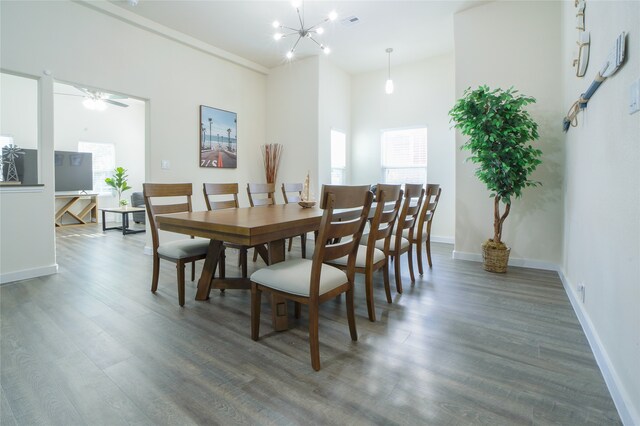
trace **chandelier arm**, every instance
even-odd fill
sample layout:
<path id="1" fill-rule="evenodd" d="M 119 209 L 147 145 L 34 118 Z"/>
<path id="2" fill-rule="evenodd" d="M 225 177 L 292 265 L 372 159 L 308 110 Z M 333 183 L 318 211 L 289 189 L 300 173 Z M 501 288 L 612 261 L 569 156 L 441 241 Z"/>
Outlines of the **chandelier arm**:
<path id="1" fill-rule="evenodd" d="M 298 31 L 295 31 L 285 34 L 282 35 L 282 38 L 284 38 L 288 36 L 294 35 L 295 34 L 299 34 Z"/>
<path id="2" fill-rule="evenodd" d="M 296 33 L 300 30 L 291 27 L 283 26 L 285 25 L 280 25 L 279 28 L 284 29 L 290 30 L 295 32 Z"/>
<path id="3" fill-rule="evenodd" d="M 321 25 L 329 21 L 330 19 L 328 18 L 326 18 L 316 24 L 308 28 L 307 31 L 310 31 L 315 29 Z"/>
<path id="4" fill-rule="evenodd" d="M 294 52 L 295 49 L 302 38 L 302 36 L 299 36 L 297 40 L 293 46 L 290 50 L 292 52 Z"/>
<path id="5" fill-rule="evenodd" d="M 308 39 L 312 41 L 316 44 L 322 49 L 325 47 L 317 41 L 311 36 L 309 36 Z"/>
<path id="6" fill-rule="evenodd" d="M 299 8 L 296 8 L 296 10 L 299 20 L 301 28 L 304 28 L 304 23 L 302 17 L 300 13 Z"/>

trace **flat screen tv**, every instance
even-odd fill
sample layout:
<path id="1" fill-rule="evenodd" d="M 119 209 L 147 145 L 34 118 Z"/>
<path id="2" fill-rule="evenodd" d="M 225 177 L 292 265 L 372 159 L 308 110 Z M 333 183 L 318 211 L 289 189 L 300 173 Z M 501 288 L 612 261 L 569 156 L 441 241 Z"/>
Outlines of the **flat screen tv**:
<path id="1" fill-rule="evenodd" d="M 61 151 L 54 151 L 55 177 L 55 192 L 83 191 L 93 191 L 93 178 L 92 157 L 92 153 Z"/>

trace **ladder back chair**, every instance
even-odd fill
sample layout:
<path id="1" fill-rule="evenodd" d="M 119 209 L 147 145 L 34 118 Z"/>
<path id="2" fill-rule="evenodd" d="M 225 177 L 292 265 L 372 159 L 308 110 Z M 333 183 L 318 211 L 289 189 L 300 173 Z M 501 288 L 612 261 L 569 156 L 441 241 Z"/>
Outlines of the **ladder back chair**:
<path id="1" fill-rule="evenodd" d="M 252 207 L 268 205 L 275 205 L 275 183 L 247 183 L 247 192 L 250 205 Z M 253 260 L 255 262 L 259 253 L 258 250 L 254 249 Z M 262 259 L 268 264 L 267 259 Z"/>
<path id="2" fill-rule="evenodd" d="M 400 185 L 378 185 L 376 192 L 376 208 L 372 219 L 369 233 L 363 235 L 356 255 L 355 272 L 365 274 L 365 290 L 369 320 L 373 322 L 376 320 L 375 305 L 373 298 L 373 272 L 382 269 L 387 302 L 392 304 L 389 281 L 389 257 L 388 252 L 393 229 L 402 200 L 403 192 Z M 328 262 L 330 264 L 344 270 L 348 265 L 348 255 Z"/>
<path id="3" fill-rule="evenodd" d="M 351 339 L 357 341 L 354 307 L 354 286 L 355 260 L 359 242 L 369 213 L 373 196 L 368 186 L 346 186 L 324 185 L 321 206 L 324 210 L 312 260 L 299 258 L 277 263 L 254 272 L 251 276 L 251 338 L 258 341 L 259 334 L 261 303 L 261 295 L 264 290 L 297 303 L 308 305 L 309 315 L 309 338 L 311 362 L 313 369 L 318 371 L 320 366 L 318 327 L 320 304 L 346 292 L 347 314 Z M 323 263 L 348 255 L 346 272 L 333 266 Z M 334 216 L 334 209 L 348 209 L 348 215 L 339 214 Z"/>
<path id="4" fill-rule="evenodd" d="M 210 211 L 239 207 L 238 195 L 240 186 L 236 183 L 203 183 L 203 192 L 207 209 Z M 229 247 L 239 250 L 239 257 L 238 264 L 242 269 L 241 273 L 243 278 L 248 277 L 247 268 L 247 251 L 248 247 L 241 245 L 232 243 L 224 242 L 221 249 L 219 266 L 220 270 L 220 278 L 225 278 L 225 258 L 226 260 L 225 248 Z"/>
<path id="5" fill-rule="evenodd" d="M 153 246 L 153 271 L 151 291 L 155 293 L 158 287 L 159 275 L 159 265 L 160 259 L 168 260 L 176 263 L 179 306 L 184 306 L 185 300 L 185 275 L 184 268 L 186 263 L 192 263 L 191 280 L 195 280 L 195 261 L 205 259 L 208 251 L 209 241 L 204 239 L 184 239 L 176 241 L 161 243 L 155 217 L 159 214 L 166 214 L 192 211 L 191 197 L 193 192 L 191 183 L 169 184 L 143 183 L 143 194 L 151 229 Z M 171 198 L 167 203 L 156 203 L 158 198 Z"/>
<path id="6" fill-rule="evenodd" d="M 428 184 L 425 195 L 423 204 L 417 224 L 414 228 L 414 232 L 409 235 L 409 230 L 405 230 L 402 235 L 408 239 L 415 247 L 419 274 L 423 276 L 422 249 L 422 243 L 425 242 L 428 265 L 432 268 L 431 251 L 430 245 L 431 227 L 432 222 L 442 190 L 439 184 Z"/>
<path id="7" fill-rule="evenodd" d="M 297 203 L 302 200 L 303 183 L 282 183 L 281 187 L 284 200 L 286 204 L 293 203 Z M 301 234 L 301 249 L 302 257 L 306 259 L 306 234 Z M 288 251 L 290 252 L 292 248 L 292 244 L 293 238 L 289 238 Z"/>
<path id="8" fill-rule="evenodd" d="M 421 184 L 405 184 L 404 199 L 396 224 L 395 230 L 390 239 L 389 250 L 385 253 L 393 258 L 394 262 L 394 268 L 396 287 L 398 293 L 402 293 L 402 286 L 401 265 L 400 258 L 403 253 L 409 253 L 407 257 L 411 281 L 415 282 L 412 257 L 412 245 L 407 238 L 402 237 L 405 229 L 409 230 L 409 233 L 413 233 L 424 196 L 425 190 Z"/>

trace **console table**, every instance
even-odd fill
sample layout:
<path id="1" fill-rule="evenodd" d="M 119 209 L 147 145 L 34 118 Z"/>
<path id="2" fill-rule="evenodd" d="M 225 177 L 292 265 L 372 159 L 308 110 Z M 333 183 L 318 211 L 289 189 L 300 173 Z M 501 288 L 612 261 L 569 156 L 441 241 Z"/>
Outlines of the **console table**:
<path id="1" fill-rule="evenodd" d="M 55 226 L 79 225 L 93 222 L 97 222 L 97 200 L 98 194 L 79 194 L 56 194 L 55 196 L 56 200 L 68 200 L 61 208 L 57 210 L 55 217 Z M 80 212 L 75 213 L 70 209 L 79 202 L 86 202 Z M 76 221 L 75 223 L 63 224 L 62 219 L 66 214 Z"/>
<path id="2" fill-rule="evenodd" d="M 116 229 L 121 230 L 123 235 L 145 232 L 145 228 L 139 229 L 129 229 L 129 214 L 136 212 L 144 212 L 147 210 L 144 208 L 132 207 L 114 207 L 112 208 L 100 208 L 102 215 L 102 227 L 103 231 Z M 122 225 L 113 227 L 106 227 L 105 212 L 113 213 L 117 213 L 122 215 Z"/>

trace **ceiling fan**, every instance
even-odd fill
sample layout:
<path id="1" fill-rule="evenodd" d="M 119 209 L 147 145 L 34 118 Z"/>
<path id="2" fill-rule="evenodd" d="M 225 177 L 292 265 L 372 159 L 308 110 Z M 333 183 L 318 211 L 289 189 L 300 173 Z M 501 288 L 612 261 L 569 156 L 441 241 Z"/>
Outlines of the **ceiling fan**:
<path id="1" fill-rule="evenodd" d="M 56 93 L 62 95 L 84 97 L 83 105 L 88 109 L 95 110 L 104 110 L 108 104 L 114 105 L 120 107 L 129 107 L 129 105 L 115 100 L 116 99 L 129 99 L 125 96 L 111 94 L 97 90 L 93 90 L 77 86 L 73 86 L 78 90 L 83 93 L 82 95 L 78 94 L 62 93 Z"/>

